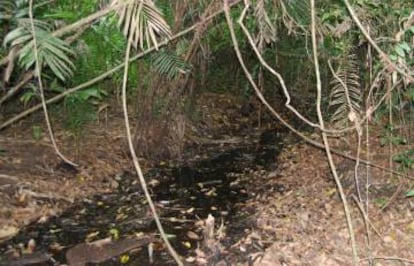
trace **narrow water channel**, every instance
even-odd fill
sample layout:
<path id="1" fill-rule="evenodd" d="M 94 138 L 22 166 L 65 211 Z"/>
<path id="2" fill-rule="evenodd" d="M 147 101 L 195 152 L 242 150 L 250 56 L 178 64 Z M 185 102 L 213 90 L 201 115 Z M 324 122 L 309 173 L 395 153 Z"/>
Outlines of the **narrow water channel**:
<path id="1" fill-rule="evenodd" d="M 263 134 L 260 141 L 235 145 L 210 145 L 202 148 L 205 152 L 196 159 L 177 167 L 162 166 L 149 170 L 145 175 L 165 229 L 169 236 L 174 247 L 183 256 L 189 256 L 197 246 L 201 233 L 196 223 L 211 214 L 219 223 L 223 222 L 227 230 L 227 241 L 230 245 L 233 236 L 244 231 L 242 220 L 249 214 L 241 212 L 238 206 L 246 200 L 249 196 L 245 187 L 247 183 L 243 181 L 243 173 L 274 166 L 278 154 L 282 147 L 281 137 L 275 133 L 268 136 Z M 155 239 L 153 265 L 175 265 L 162 245 L 136 176 L 127 170 L 115 178 L 119 185 L 117 189 L 111 193 L 98 195 L 82 200 L 57 217 L 53 217 L 43 224 L 36 223 L 28 226 L 12 239 L 5 243 L 0 244 L 0 265 L 61 265 L 67 263 L 65 253 L 70 248 L 86 241 L 92 241 L 110 236 L 121 239 L 138 234 L 153 234 Z M 6 256 L 12 250 L 19 250 L 33 238 L 36 243 L 35 252 L 50 255 L 48 263 L 36 264 L 29 260 L 8 260 Z M 150 265 L 147 247 L 130 252 L 122 265 Z M 119 255 L 97 265 L 121 265 Z"/>

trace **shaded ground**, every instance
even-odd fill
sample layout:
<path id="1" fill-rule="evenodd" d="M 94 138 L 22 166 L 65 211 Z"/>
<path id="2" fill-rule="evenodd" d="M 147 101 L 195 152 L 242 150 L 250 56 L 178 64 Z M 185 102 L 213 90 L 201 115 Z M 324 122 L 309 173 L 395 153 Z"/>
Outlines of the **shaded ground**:
<path id="1" fill-rule="evenodd" d="M 241 219 L 237 222 L 237 228 L 244 228 L 244 234 L 232 232 L 230 225 L 224 236 L 216 236 L 216 242 L 221 244 L 218 258 L 207 257 L 205 261 L 224 263 L 224 259 L 234 265 L 350 265 L 352 261 L 350 244 L 342 207 L 323 152 L 299 141 L 287 133 L 284 137 L 287 144 L 278 159 L 266 167 L 258 166 L 242 173 L 236 178 L 245 185 L 245 193 L 249 200 L 238 205 Z M 78 148 L 69 135 L 58 130 L 57 137 L 65 155 L 76 160 L 81 165 L 76 170 L 58 161 L 44 134 L 39 140 L 32 140 L 32 121 L 23 122 L 3 132 L 0 141 L 0 240 L 4 241 L 16 233 L 23 226 L 32 222 L 42 223 L 62 212 L 74 202 L 95 194 L 108 193 L 119 188 L 117 177 L 131 167 L 124 137 L 124 129 L 120 115 L 112 112 L 106 126 L 91 125 Z M 357 241 L 361 258 L 372 257 L 388 258 L 388 260 L 378 260 L 379 265 L 406 265 L 414 262 L 414 200 L 404 196 L 412 183 L 409 176 L 414 176 L 411 170 L 407 172 L 408 177 L 402 177 L 374 168 L 369 169 L 370 187 L 368 216 L 370 220 L 370 241 L 368 246 L 363 216 L 353 200 L 354 189 L 353 162 L 337 157 L 336 161 L 351 207 Z M 199 100 L 202 119 L 194 126 L 188 126 L 187 146 L 191 148 L 184 160 L 194 159 L 198 154 L 214 154 L 218 151 L 196 150 L 200 143 L 217 145 L 225 150 L 225 145 L 256 139 L 260 141 L 261 136 L 268 126 L 284 132 L 273 123 L 263 125 L 263 130 L 255 130 L 254 115 L 243 116 L 242 105 L 238 100 L 221 95 L 207 94 Z M 362 151 L 363 155 L 369 154 L 376 164 L 387 167 L 389 163 L 389 149 L 379 144 L 382 129 L 378 129 L 376 134 L 370 134 L 370 152 Z M 340 150 L 355 150 L 356 139 L 348 139 L 348 144 L 339 139 L 333 139 L 333 147 Z M 189 256 L 188 261 L 204 262 L 201 252 Z M 360 183 L 366 182 L 366 169 L 360 165 Z M 143 168 L 147 170 L 157 165 L 142 159 Z M 407 150 L 409 146 L 395 146 L 392 154 Z M 156 162 L 162 166 L 170 162 Z M 368 265 L 368 260 L 360 263 Z M 394 163 L 395 169 L 400 165 Z"/>

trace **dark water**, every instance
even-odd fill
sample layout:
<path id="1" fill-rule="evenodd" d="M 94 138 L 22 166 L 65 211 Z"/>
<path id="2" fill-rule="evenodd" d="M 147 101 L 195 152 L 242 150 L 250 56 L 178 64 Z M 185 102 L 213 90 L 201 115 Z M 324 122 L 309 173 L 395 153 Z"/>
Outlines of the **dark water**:
<path id="1" fill-rule="evenodd" d="M 262 135 L 258 144 L 233 145 L 228 147 L 210 146 L 204 148 L 206 159 L 191 160 L 186 164 L 176 167 L 161 166 L 147 172 L 145 178 L 150 184 L 156 182 L 158 185 L 150 186 L 153 199 L 157 206 L 165 231 L 172 236 L 171 241 L 175 249 L 183 256 L 189 256 L 197 245 L 197 241 L 188 235 L 189 231 L 201 235 L 200 229 L 195 226 L 195 222 L 206 217 L 210 214 L 214 216 L 217 222 L 223 221 L 227 228 L 228 238 L 222 241 L 230 245 L 232 240 L 231 236 L 242 233 L 246 225 L 242 223 L 247 214 L 240 212 L 237 204 L 245 201 L 248 197 L 245 187 L 247 183 L 242 180 L 243 173 L 259 168 L 265 169 L 274 165 L 282 144 L 278 135 L 267 133 Z M 157 234 L 156 226 L 151 216 L 136 176 L 129 171 L 125 171 L 122 175 L 115 178 L 119 185 L 118 189 L 112 193 L 97 195 L 79 202 L 58 217 L 54 217 L 44 224 L 31 224 L 11 240 L 0 245 L 0 254 L 5 254 L 7 250 L 27 243 L 31 238 L 37 242 L 36 251 L 50 254 L 53 258 L 48 265 L 59 265 L 66 262 L 65 253 L 66 249 L 85 242 L 89 235 L 90 241 L 116 235 L 121 239 L 138 233 L 151 234 Z M 147 250 L 143 249 L 129 256 L 129 261 L 123 265 L 149 265 Z M 154 259 L 154 265 L 176 265 L 163 248 L 155 248 Z M 119 258 L 99 264 L 102 265 L 120 265 Z M 51 251 L 50 247 L 57 244 L 66 247 L 60 251 Z M 8 265 L 12 262 L 0 260 L 0 265 Z M 156 235 L 156 242 L 162 243 Z"/>

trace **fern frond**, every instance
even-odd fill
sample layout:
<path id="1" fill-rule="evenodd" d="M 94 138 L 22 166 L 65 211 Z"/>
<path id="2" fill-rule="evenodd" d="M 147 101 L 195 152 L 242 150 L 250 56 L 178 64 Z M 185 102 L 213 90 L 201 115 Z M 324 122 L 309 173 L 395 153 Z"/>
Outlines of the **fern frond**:
<path id="1" fill-rule="evenodd" d="M 359 67 L 356 55 L 355 54 L 351 54 L 344 59 L 341 63 L 341 65 L 336 74 L 332 79 L 330 83 L 332 87 L 330 95 L 329 107 L 335 110 L 331 116 L 331 121 L 336 128 L 341 128 L 347 125 L 349 114 L 359 115 L 361 109 L 362 91 L 359 79 Z"/>

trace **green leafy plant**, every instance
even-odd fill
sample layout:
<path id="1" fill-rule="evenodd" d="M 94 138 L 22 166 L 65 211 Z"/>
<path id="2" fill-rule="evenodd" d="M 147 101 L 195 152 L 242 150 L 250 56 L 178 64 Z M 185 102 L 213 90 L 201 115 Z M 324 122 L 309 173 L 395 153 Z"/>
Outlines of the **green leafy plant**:
<path id="1" fill-rule="evenodd" d="M 58 38 L 53 36 L 50 32 L 50 26 L 48 23 L 38 20 L 34 20 L 35 31 L 34 33 L 37 41 L 38 57 L 41 68 L 42 67 L 47 66 L 53 73 L 53 74 L 63 81 L 72 76 L 75 66 L 72 60 L 75 54 L 71 47 L 63 41 Z M 19 55 L 19 65 L 26 70 L 30 68 L 34 67 L 36 58 L 34 51 L 30 20 L 27 18 L 18 19 L 18 26 L 6 35 L 3 43 L 5 46 L 16 47 L 22 46 Z"/>
<path id="2" fill-rule="evenodd" d="M 184 74 L 188 72 L 191 68 L 189 64 L 185 62 L 182 58 L 175 54 L 167 51 L 164 49 L 159 52 L 152 55 L 153 62 L 152 64 L 157 70 L 159 74 L 165 75 L 168 79 L 172 80 L 178 77 L 179 73 Z"/>
<path id="3" fill-rule="evenodd" d="M 107 95 L 105 91 L 95 88 L 91 88 L 85 90 L 79 91 L 65 98 L 64 103 L 65 110 L 64 115 L 64 127 L 71 132 L 76 144 L 77 149 L 79 149 L 80 140 L 84 131 L 85 126 L 89 123 L 97 119 L 97 103 L 101 100 Z"/>
<path id="4" fill-rule="evenodd" d="M 380 137 L 380 144 L 381 146 L 385 146 L 386 144 L 401 145 L 405 145 L 408 143 L 407 142 L 406 138 L 403 137 L 396 134 L 395 129 L 392 125 L 387 125 L 389 126 L 386 126 L 383 132 Z"/>
<path id="5" fill-rule="evenodd" d="M 386 197 L 381 197 L 373 199 L 373 202 L 378 205 L 379 209 L 380 208 L 384 207 L 388 200 Z"/>
<path id="6" fill-rule="evenodd" d="M 393 159 L 396 162 L 400 163 L 403 170 L 408 169 L 412 169 L 414 162 L 414 149 L 409 149 L 407 150 L 394 156 Z"/>

